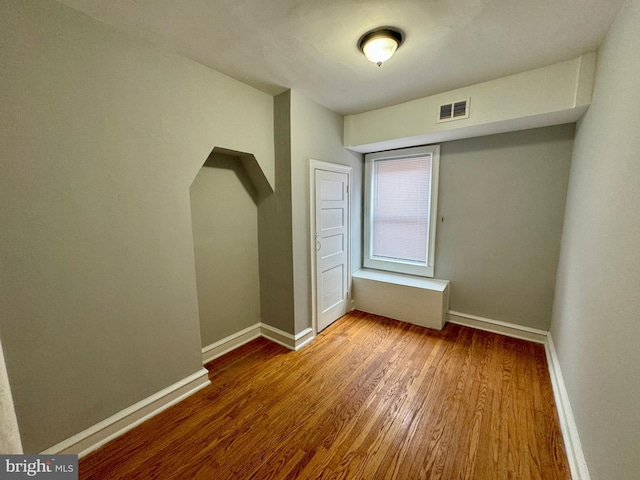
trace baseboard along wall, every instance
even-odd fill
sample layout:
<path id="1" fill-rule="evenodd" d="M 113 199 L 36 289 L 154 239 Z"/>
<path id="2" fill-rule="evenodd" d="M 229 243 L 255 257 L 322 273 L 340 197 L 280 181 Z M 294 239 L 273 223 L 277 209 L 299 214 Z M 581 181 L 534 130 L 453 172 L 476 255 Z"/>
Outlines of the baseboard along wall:
<path id="1" fill-rule="evenodd" d="M 474 315 L 449 310 L 447 313 L 448 322 L 455 324 L 490 332 L 504 335 L 512 338 L 516 338 L 543 344 L 547 342 L 548 331 L 536 329 Z"/>
<path id="2" fill-rule="evenodd" d="M 202 357 L 203 365 L 241 346 L 253 340 L 261 335 L 260 323 L 259 322 L 236 333 L 222 339 L 212 344 L 202 348 Z"/>
<path id="3" fill-rule="evenodd" d="M 291 350 L 296 351 L 303 347 L 312 341 L 315 337 L 311 328 L 306 329 L 296 335 L 291 334 L 261 322 L 259 322 L 238 332 L 207 346 L 202 349 L 203 365 L 251 341 L 260 336 L 279 344 Z"/>
<path id="4" fill-rule="evenodd" d="M 203 368 L 188 377 L 127 408 L 83 431 L 45 450 L 42 454 L 76 454 L 80 457 L 85 456 L 110 441 L 120 436 L 140 424 L 210 384 L 207 370 Z"/>
<path id="5" fill-rule="evenodd" d="M 297 351 L 312 341 L 315 337 L 311 328 L 308 328 L 295 335 L 288 333 L 266 324 L 261 323 L 261 335 L 266 338 L 291 350 Z"/>
<path id="6" fill-rule="evenodd" d="M 582 448 L 566 387 L 563 378 L 559 362 L 551 334 L 549 334 L 545 347 L 555 401 L 557 409 L 566 452 L 573 480 L 590 480 L 590 476 Z"/>
<path id="7" fill-rule="evenodd" d="M 591 480 L 578 434 L 577 428 L 562 375 L 561 369 L 550 332 L 501 321 L 449 310 L 447 314 L 449 322 L 455 324 L 538 343 L 544 345 L 552 386 L 555 401 L 572 480 Z"/>

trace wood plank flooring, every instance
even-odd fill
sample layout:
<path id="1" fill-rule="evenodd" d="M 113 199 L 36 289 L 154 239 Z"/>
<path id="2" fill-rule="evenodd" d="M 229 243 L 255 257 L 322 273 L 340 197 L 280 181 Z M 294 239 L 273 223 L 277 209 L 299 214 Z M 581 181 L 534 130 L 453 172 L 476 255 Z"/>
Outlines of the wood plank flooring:
<path id="1" fill-rule="evenodd" d="M 80 479 L 399 479 L 491 479 L 570 479 L 570 475 L 561 436 L 543 346 L 449 324 L 442 333 L 360 312 L 351 312 L 321 333 L 310 345 L 294 353 L 261 337 L 207 365 L 212 384 L 79 461 Z"/>

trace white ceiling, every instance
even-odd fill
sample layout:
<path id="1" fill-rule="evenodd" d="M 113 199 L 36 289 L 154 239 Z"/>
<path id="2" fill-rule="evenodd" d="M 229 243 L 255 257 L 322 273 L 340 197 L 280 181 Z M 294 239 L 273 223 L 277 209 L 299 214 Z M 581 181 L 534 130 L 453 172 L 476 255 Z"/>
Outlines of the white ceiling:
<path id="1" fill-rule="evenodd" d="M 290 88 L 339 113 L 350 114 L 387 106 L 524 71 L 575 57 L 598 47 L 623 0 L 187 0 L 60 0 L 65 4 L 112 25 L 163 46 L 270 94 L 276 94 Z M 363 33 L 378 26 L 394 26 L 404 31 L 407 40 L 394 57 L 381 67 L 367 61 L 357 48 L 357 41 Z"/>

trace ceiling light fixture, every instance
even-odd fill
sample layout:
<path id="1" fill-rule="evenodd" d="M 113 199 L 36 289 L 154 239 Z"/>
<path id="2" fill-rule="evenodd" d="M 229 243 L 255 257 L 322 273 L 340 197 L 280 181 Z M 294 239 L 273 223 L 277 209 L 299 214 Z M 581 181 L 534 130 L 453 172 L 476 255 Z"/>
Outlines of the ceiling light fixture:
<path id="1" fill-rule="evenodd" d="M 361 37 L 358 43 L 358 47 L 366 57 L 366 58 L 380 66 L 391 57 L 403 42 L 403 35 L 398 29 L 387 27 L 383 27 L 368 32 Z"/>

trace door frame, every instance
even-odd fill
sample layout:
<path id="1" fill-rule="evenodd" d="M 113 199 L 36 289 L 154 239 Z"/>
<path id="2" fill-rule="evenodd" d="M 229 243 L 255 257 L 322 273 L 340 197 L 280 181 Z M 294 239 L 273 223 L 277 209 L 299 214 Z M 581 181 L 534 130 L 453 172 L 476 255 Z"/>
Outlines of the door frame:
<path id="1" fill-rule="evenodd" d="M 316 213 L 316 201 L 315 174 L 317 170 L 321 170 L 347 174 L 348 178 L 348 189 L 347 216 L 346 220 L 347 224 L 347 239 L 346 244 L 347 252 L 347 282 L 348 294 L 346 299 L 348 312 L 350 311 L 351 293 L 352 286 L 351 257 L 351 247 L 352 233 L 351 229 L 352 191 L 352 177 L 353 169 L 349 166 L 311 159 L 309 159 L 309 205 L 310 209 L 309 220 L 309 258 L 311 277 L 311 299 L 312 327 L 314 336 L 318 335 L 318 312 L 316 272 L 316 246 L 315 235 Z"/>

